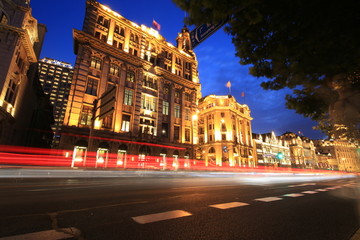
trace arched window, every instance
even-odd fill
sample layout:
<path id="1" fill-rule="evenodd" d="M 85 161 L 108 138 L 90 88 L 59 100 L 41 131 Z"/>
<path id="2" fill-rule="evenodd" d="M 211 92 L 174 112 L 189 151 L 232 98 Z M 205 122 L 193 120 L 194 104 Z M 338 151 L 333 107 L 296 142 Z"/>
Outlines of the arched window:
<path id="1" fill-rule="evenodd" d="M 101 64 L 102 62 L 100 58 L 95 56 L 94 55 L 91 59 L 91 63 L 90 66 L 96 69 L 101 70 Z"/>
<path id="2" fill-rule="evenodd" d="M 0 15 L 0 23 L 3 24 L 8 24 L 8 18 L 5 14 L 5 13 L 2 12 Z"/>
<path id="3" fill-rule="evenodd" d="M 215 153 L 215 151 L 214 147 L 211 147 L 208 152 L 209 153 Z"/>

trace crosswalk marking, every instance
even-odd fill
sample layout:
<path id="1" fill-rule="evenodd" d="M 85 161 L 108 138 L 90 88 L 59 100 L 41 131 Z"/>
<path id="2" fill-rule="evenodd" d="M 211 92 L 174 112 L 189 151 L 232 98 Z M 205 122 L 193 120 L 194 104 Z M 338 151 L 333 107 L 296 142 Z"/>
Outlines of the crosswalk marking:
<path id="1" fill-rule="evenodd" d="M 282 196 L 293 197 L 297 197 L 304 196 L 304 194 L 294 193 L 290 194 L 286 194 Z"/>
<path id="2" fill-rule="evenodd" d="M 275 201 L 282 200 L 282 198 L 274 197 L 267 197 L 265 198 L 261 198 L 255 199 L 256 201 L 269 202 Z"/>
<path id="3" fill-rule="evenodd" d="M 132 217 L 133 220 L 138 223 L 143 224 L 155 222 L 172 219 L 189 216 L 193 215 L 192 214 L 188 212 L 181 210 L 172 210 L 174 211 L 169 211 L 160 213 L 145 215 L 142 216 Z"/>
<path id="4" fill-rule="evenodd" d="M 315 194 L 319 192 L 314 191 L 304 191 L 301 193 L 310 194 Z"/>
<path id="5" fill-rule="evenodd" d="M 322 192 L 329 191 L 326 189 L 317 189 L 314 191 Z"/>
<path id="6" fill-rule="evenodd" d="M 228 202 L 230 203 L 226 203 L 211 205 L 208 206 L 211 207 L 212 207 L 220 209 L 226 209 L 238 207 L 243 206 L 249 205 L 249 204 L 241 202 Z"/>
<path id="7" fill-rule="evenodd" d="M 58 231 L 54 230 L 49 230 L 31 233 L 24 234 L 20 235 L 4 237 L 0 238 L 0 240 L 44 240 L 44 239 L 48 240 L 52 240 L 65 239 L 80 235 L 80 231 L 78 229 L 74 228 L 65 228 L 61 229 L 58 229 Z"/>

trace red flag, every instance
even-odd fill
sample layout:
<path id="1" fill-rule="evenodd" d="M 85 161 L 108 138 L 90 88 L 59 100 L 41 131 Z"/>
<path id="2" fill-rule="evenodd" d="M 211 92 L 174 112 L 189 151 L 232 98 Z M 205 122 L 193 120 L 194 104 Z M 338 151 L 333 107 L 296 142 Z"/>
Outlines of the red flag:
<path id="1" fill-rule="evenodd" d="M 231 82 L 229 80 L 226 85 L 226 87 L 230 88 L 231 86 Z"/>
<path id="2" fill-rule="evenodd" d="M 245 93 L 243 91 L 241 94 L 241 97 L 244 97 L 245 95 Z"/>
<path id="3" fill-rule="evenodd" d="M 152 23 L 152 24 L 154 28 L 158 30 L 159 32 L 161 27 L 160 25 L 161 24 L 157 23 L 154 19 Z"/>

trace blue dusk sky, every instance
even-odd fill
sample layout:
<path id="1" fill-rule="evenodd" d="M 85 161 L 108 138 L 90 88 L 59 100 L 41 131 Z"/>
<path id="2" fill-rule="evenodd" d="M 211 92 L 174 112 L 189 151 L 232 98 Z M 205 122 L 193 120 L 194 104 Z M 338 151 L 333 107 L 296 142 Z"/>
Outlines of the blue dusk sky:
<path id="1" fill-rule="evenodd" d="M 305 136 L 314 139 L 324 139 L 324 134 L 311 128 L 317 123 L 296 114 L 294 110 L 285 109 L 285 95 L 291 91 L 287 89 L 278 91 L 262 90 L 260 83 L 267 80 L 253 77 L 249 73 L 248 66 L 239 65 L 239 60 L 235 55 L 235 49 L 231 41 L 231 37 L 225 33 L 222 28 L 194 49 L 199 65 L 199 73 L 203 96 L 212 94 L 225 95 L 229 93 L 226 83 L 231 80 L 231 93 L 239 103 L 248 105 L 251 111 L 252 121 L 252 129 L 254 133 L 263 133 L 274 131 L 276 135 L 280 135 L 287 131 L 300 132 Z M 82 29 L 85 11 L 85 0 L 65 0 L 59 1 L 37 0 L 31 0 L 32 13 L 37 20 L 47 26 L 47 30 L 41 56 L 51 58 L 70 63 L 74 66 L 76 56 L 73 51 L 72 29 Z M 154 18 L 161 26 L 160 34 L 174 45 L 178 33 L 184 25 L 183 21 L 185 13 L 170 0 L 160 0 L 150 1 L 146 0 L 128 1 L 102 0 L 100 2 L 133 22 L 151 27 Z M 195 27 L 189 26 L 190 31 Z M 243 91 L 245 96 L 241 97 Z"/>

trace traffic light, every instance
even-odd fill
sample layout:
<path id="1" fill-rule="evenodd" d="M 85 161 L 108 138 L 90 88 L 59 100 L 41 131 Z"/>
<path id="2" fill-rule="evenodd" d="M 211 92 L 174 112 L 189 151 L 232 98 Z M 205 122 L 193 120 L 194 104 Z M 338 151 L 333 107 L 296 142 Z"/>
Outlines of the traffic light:
<path id="1" fill-rule="evenodd" d="M 280 160 L 284 158 L 284 154 L 282 152 L 279 152 L 279 154 L 278 152 L 276 156 L 278 160 L 279 158 Z"/>

